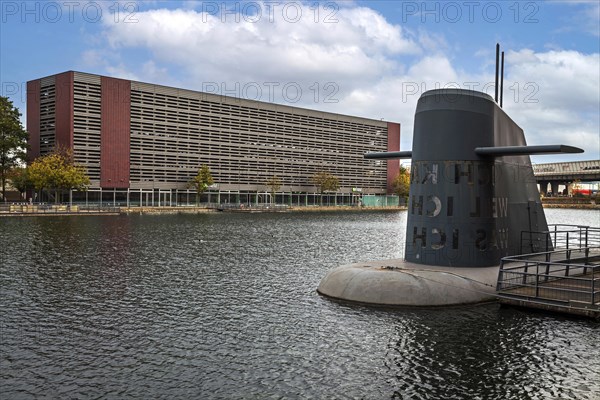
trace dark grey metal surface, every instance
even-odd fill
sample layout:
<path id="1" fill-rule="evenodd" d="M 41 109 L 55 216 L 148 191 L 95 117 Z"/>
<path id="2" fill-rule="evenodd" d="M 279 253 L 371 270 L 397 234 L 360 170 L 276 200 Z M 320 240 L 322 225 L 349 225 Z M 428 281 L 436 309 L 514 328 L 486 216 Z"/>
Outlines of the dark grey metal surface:
<path id="1" fill-rule="evenodd" d="M 572 152 L 578 149 L 567 146 L 527 146 L 523 131 L 487 94 L 459 89 L 442 89 L 425 92 L 418 101 L 415 118 L 413 142 L 411 177 L 406 242 L 406 261 L 429 265 L 466 267 L 482 267 L 499 265 L 502 257 L 517 254 L 520 248 L 520 235 L 522 231 L 544 231 L 548 229 L 531 164 L 528 154 L 563 151 Z M 367 158 L 385 158 L 384 152 Z M 394 153 L 388 153 L 388 158 L 393 158 Z M 410 152 L 398 152 L 405 156 Z M 538 244 L 530 243 L 534 249 Z"/>
<path id="2" fill-rule="evenodd" d="M 366 153 L 364 156 L 365 159 L 393 159 L 412 158 L 412 151 L 400 151 L 396 152 L 380 152 Z"/>
<path id="3" fill-rule="evenodd" d="M 491 147 L 481 147 L 475 148 L 475 153 L 481 156 L 490 156 L 495 157 L 513 155 L 551 154 L 562 153 L 583 153 L 582 149 L 576 147 L 563 145 L 540 145 L 536 146 L 513 146 Z"/>

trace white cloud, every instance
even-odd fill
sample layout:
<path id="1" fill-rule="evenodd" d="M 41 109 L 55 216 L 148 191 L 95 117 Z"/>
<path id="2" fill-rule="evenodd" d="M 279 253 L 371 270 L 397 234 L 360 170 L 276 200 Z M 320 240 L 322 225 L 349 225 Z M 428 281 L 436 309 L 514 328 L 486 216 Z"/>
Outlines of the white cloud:
<path id="1" fill-rule="evenodd" d="M 525 130 L 529 144 L 561 143 L 583 147 L 587 154 L 579 156 L 585 159 L 600 159 L 600 117 L 598 111 L 600 107 L 600 54 L 584 54 L 567 50 L 538 53 L 525 49 L 520 51 L 507 53 L 507 59 L 510 63 L 509 84 L 505 88 L 506 110 Z M 545 159 L 535 158 L 541 162 Z"/>
<path id="2" fill-rule="evenodd" d="M 591 110 L 597 110 L 600 93 L 600 59 L 598 53 L 586 55 L 575 51 L 550 51 L 543 53 L 535 53 L 531 50 L 525 49 L 517 52 L 508 52 L 507 57 L 509 61 L 510 74 L 511 80 L 519 83 L 522 87 L 529 83 L 539 87 L 539 92 L 535 96 L 546 107 L 561 108 L 567 106 L 571 109 L 577 109 L 582 111 Z"/>
<path id="3" fill-rule="evenodd" d="M 328 23 L 322 21 L 328 15 L 321 9 L 319 16 L 319 21 L 315 23 L 315 11 L 305 4 L 299 11 L 301 17 L 296 23 L 294 11 L 284 12 L 281 6 L 275 10 L 271 21 L 265 5 L 260 17 L 241 18 L 228 14 L 201 12 L 194 10 L 172 10 L 162 9 L 140 12 L 137 16 L 139 24 L 115 24 L 106 19 L 106 36 L 113 49 L 144 48 L 150 51 L 157 62 L 166 62 L 183 67 L 192 79 L 198 82 L 207 81 L 300 81 L 313 80 L 317 75 L 319 81 L 352 80 L 366 81 L 391 72 L 399 67 L 390 55 L 419 53 L 420 49 L 413 39 L 405 35 L 399 26 L 389 24 L 381 15 L 367 8 L 341 8 L 333 18 L 338 22 Z"/>
<path id="4" fill-rule="evenodd" d="M 402 149 L 411 148 L 413 117 L 418 97 L 423 91 L 455 83 L 464 87 L 471 82 L 479 82 L 479 89 L 493 81 L 493 65 L 483 63 L 479 75 L 456 69 L 451 59 L 445 55 L 451 47 L 443 36 L 422 30 L 416 35 L 388 22 L 383 16 L 368 8 L 346 5 L 335 12 L 336 23 L 323 23 L 325 12 L 321 9 L 316 23 L 314 11 L 308 3 L 301 10 L 301 18 L 296 22 L 291 22 L 292 10 L 285 18 L 280 5 L 270 20 L 263 3 L 261 17 L 205 12 L 195 4 L 179 10 L 157 9 L 137 13 L 137 24 L 114 24 L 107 18 L 104 22 L 106 41 L 110 47 L 109 52 L 87 52 L 83 58 L 97 63 L 102 54 L 114 53 L 122 55 L 105 64 L 106 73 L 134 79 L 171 85 L 177 81 L 183 86 L 201 90 L 206 82 L 224 83 L 228 89 L 254 82 L 266 90 L 264 83 L 278 82 L 279 95 L 272 99 L 263 94 L 262 101 L 286 102 L 279 89 L 287 83 L 297 83 L 305 90 L 297 105 L 341 113 L 400 122 L 402 126 Z M 524 130 L 529 144 L 563 143 L 584 147 L 588 153 L 578 159 L 599 158 L 599 135 L 600 123 L 597 110 L 600 106 L 599 55 L 566 50 L 539 52 L 528 49 L 519 49 L 506 53 L 505 109 Z M 124 61 L 129 51 L 145 55 L 145 61 L 133 66 Z M 322 101 L 332 92 L 323 86 L 332 81 L 339 89 L 331 97 L 340 101 L 331 103 Z M 315 82 L 320 92 L 315 101 Z"/>

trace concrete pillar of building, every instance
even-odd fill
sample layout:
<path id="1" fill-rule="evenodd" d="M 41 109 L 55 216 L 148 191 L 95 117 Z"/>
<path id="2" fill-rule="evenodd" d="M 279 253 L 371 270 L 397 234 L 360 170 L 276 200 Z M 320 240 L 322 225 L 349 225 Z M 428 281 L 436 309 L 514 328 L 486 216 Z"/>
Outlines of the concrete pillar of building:
<path id="1" fill-rule="evenodd" d="M 558 190 L 559 182 L 554 181 L 552 182 L 551 183 L 551 189 L 553 196 L 557 196 L 559 194 Z"/>
<path id="2" fill-rule="evenodd" d="M 541 181 L 539 182 L 540 188 L 540 194 L 545 196 L 547 194 L 548 182 L 549 181 Z"/>

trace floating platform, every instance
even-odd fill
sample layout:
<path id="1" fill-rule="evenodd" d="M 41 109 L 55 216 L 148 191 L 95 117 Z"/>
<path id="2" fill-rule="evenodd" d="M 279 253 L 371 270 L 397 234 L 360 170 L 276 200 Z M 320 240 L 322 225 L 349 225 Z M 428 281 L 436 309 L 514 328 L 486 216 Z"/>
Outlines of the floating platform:
<path id="1" fill-rule="evenodd" d="M 591 246 L 563 249 L 540 253 L 503 258 L 499 273 L 497 292 L 500 303 L 508 305 L 520 307 L 600 319 L 600 246 L 596 244 Z M 589 228 L 598 233 L 598 228 Z"/>

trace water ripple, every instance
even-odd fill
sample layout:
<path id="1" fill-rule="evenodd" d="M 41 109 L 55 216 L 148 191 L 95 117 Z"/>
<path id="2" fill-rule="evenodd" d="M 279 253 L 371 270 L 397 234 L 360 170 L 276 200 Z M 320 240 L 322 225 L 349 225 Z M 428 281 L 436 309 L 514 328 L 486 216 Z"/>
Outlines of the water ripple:
<path id="1" fill-rule="evenodd" d="M 97 217 L 9 219 L 0 221 L 0 390 L 4 398 L 97 398 L 245 398 L 550 399 L 600 399 L 600 367 L 599 324 L 591 322 L 523 312 L 494 305 L 434 310 L 387 310 L 333 303 L 314 292 L 322 276 L 336 265 L 370 259 L 401 257 L 406 213 L 374 213 L 295 214 Z M 548 211 L 550 222 L 590 220 L 588 212 Z"/>

